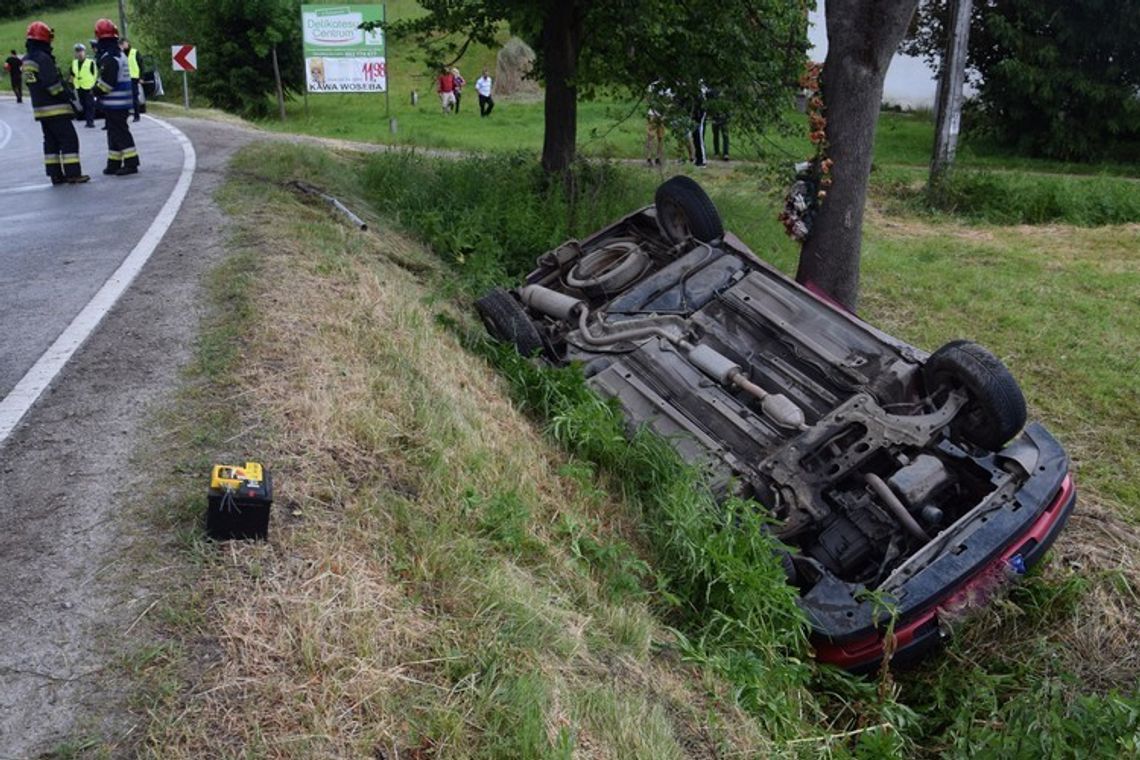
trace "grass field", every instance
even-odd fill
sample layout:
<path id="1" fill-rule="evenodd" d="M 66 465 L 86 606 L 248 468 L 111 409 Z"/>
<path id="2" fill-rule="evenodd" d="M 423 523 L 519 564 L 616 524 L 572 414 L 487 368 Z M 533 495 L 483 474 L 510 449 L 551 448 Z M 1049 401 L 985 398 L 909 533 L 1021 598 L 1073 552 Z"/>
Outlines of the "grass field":
<path id="1" fill-rule="evenodd" d="M 118 18 L 117 6 L 115 2 L 100 0 L 64 10 L 45 12 L 40 18 L 55 30 L 54 50 L 57 60 L 63 65 L 72 58 L 72 46 L 79 41 L 87 45 L 93 36 L 94 23 L 100 17 Z M 20 19 L 18 20 L 0 21 L 0 50 L 6 58 L 12 48 L 22 56 L 25 50 L 25 35 L 28 24 L 32 19 Z M 0 91 L 12 92 L 7 75 L 0 77 Z"/>

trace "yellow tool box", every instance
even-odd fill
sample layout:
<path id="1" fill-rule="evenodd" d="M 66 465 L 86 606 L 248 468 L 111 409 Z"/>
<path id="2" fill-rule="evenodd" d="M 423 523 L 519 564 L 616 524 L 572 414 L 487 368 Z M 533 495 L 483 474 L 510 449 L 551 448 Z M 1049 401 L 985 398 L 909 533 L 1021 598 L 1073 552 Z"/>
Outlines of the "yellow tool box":
<path id="1" fill-rule="evenodd" d="M 246 462 L 244 466 L 226 465 L 215 465 L 212 469 L 208 499 L 206 522 L 206 535 L 215 540 L 248 539 L 267 539 L 269 518 L 272 503 L 272 484 L 270 472 L 257 462 Z"/>

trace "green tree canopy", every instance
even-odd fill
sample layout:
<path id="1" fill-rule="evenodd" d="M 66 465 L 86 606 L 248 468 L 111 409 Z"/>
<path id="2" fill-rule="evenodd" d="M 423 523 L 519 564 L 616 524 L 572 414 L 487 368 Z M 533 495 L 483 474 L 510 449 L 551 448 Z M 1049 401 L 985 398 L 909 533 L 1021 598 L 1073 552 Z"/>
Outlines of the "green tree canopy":
<path id="1" fill-rule="evenodd" d="M 980 115 L 971 128 L 981 128 L 1020 152 L 1070 160 L 1103 159 L 1123 150 L 1135 155 L 1140 136 L 1140 7 L 1135 0 L 978 0 L 974 6 L 968 57 L 968 79 L 977 87 Z M 945 47 L 948 0 L 923 0 L 907 50 L 938 63 Z"/>
<path id="2" fill-rule="evenodd" d="M 604 90 L 641 101 L 651 83 L 659 81 L 673 93 L 672 103 L 677 110 L 688 111 L 705 85 L 719 94 L 710 107 L 730 112 L 737 130 L 756 131 L 779 121 L 789 108 L 795 84 L 804 66 L 807 44 L 807 6 L 773 0 L 723 0 L 714 4 L 655 0 L 421 0 L 428 15 L 388 25 L 392 34 L 413 39 L 425 50 L 427 62 L 435 67 L 456 61 L 472 42 L 493 46 L 504 23 L 532 46 L 537 52 L 536 75 L 546 86 L 546 139 L 542 163 L 550 170 L 563 170 L 573 158 L 577 100 Z"/>
<path id="3" fill-rule="evenodd" d="M 272 106 L 269 96 L 276 91 L 271 56 L 272 47 L 277 46 L 283 84 L 287 92 L 296 91 L 302 86 L 303 62 L 301 56 L 300 3 L 296 0 L 132 0 L 133 20 L 141 27 L 149 41 L 162 49 L 174 44 L 194 44 L 198 46 L 199 71 L 192 75 L 194 88 L 219 108 L 249 116 L 263 116 L 268 114 Z"/>

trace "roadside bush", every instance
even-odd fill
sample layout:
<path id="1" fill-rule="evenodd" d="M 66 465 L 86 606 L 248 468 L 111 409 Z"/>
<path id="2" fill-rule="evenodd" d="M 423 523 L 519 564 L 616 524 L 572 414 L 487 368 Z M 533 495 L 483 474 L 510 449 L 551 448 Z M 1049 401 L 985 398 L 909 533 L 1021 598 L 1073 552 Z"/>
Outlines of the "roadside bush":
<path id="1" fill-rule="evenodd" d="M 531 154 L 471 158 L 455 161 L 442 161 L 409 153 L 379 155 L 369 160 L 363 180 L 375 208 L 393 215 L 401 225 L 420 238 L 462 273 L 457 284 L 467 293 L 479 293 L 493 286 L 516 280 L 533 267 L 537 256 L 571 237 L 585 235 L 644 204 L 652 199 L 652 187 L 639 185 L 632 175 L 611 164 L 581 162 L 574 167 L 572 183 L 548 179 Z"/>
<path id="2" fill-rule="evenodd" d="M 1140 222 L 1140 183 L 1126 178 L 1046 175 L 1023 172 L 956 171 L 952 172 L 933 188 L 919 194 L 905 185 L 896 185 L 893 192 L 912 203 L 931 209 L 960 215 L 973 221 L 997 224 L 1030 224 L 1063 223 L 1086 226 Z"/>

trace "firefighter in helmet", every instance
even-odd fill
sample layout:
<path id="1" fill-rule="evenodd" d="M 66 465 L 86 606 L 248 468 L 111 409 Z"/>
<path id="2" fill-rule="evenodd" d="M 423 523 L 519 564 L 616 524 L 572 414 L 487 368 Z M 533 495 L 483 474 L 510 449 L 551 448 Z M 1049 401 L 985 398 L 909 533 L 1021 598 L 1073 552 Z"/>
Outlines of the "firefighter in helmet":
<path id="1" fill-rule="evenodd" d="M 128 117 L 133 105 L 131 77 L 128 62 L 119 45 L 119 31 L 113 22 L 106 18 L 97 20 L 95 27 L 97 59 L 99 75 L 95 87 L 99 103 L 104 113 L 107 127 L 108 159 L 104 174 L 126 176 L 138 173 L 139 160 L 135 143 L 128 124 Z"/>
<path id="2" fill-rule="evenodd" d="M 45 169 L 53 185 L 86 183 L 90 178 L 81 172 L 78 137 L 73 122 L 73 110 L 65 84 L 52 55 L 53 30 L 42 21 L 35 21 L 27 27 L 26 54 L 22 62 L 22 71 L 31 99 L 34 117 L 40 124 L 43 133 Z"/>

